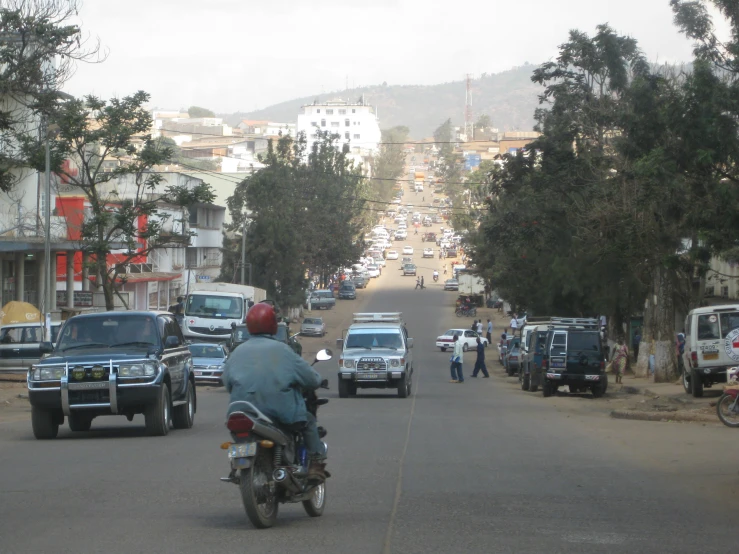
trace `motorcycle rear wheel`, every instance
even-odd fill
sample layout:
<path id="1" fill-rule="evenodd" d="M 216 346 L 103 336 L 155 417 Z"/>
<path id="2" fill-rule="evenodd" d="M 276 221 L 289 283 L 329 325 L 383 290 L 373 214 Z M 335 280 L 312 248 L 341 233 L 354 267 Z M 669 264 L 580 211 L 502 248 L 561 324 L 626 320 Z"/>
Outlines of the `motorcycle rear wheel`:
<path id="1" fill-rule="evenodd" d="M 723 394 L 717 403 L 716 409 L 718 417 L 723 424 L 729 427 L 735 428 L 739 428 L 739 413 L 734 413 L 729 409 L 734 401 L 734 398 L 727 394 Z"/>
<path id="2" fill-rule="evenodd" d="M 248 518 L 254 527 L 262 529 L 272 527 L 276 522 L 279 504 L 274 490 L 270 490 L 269 485 L 271 478 L 272 465 L 268 450 L 259 450 L 252 462 L 251 468 L 240 470 L 240 487 L 243 504 Z"/>
<path id="3" fill-rule="evenodd" d="M 304 508 L 307 514 L 311 517 L 321 517 L 324 511 L 326 500 L 326 491 L 325 482 L 317 486 L 314 490 L 313 494 L 310 499 L 302 502 Z"/>

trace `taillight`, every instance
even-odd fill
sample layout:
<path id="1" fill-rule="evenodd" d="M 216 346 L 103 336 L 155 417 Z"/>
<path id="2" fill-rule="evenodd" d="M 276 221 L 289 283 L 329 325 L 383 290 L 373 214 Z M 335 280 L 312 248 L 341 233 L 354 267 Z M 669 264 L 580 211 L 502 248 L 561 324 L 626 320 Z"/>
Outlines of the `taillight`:
<path id="1" fill-rule="evenodd" d="M 697 366 L 698 362 L 697 352 L 696 351 L 692 351 L 691 354 L 691 360 L 693 365 L 696 366 Z"/>
<path id="2" fill-rule="evenodd" d="M 252 430 L 254 423 L 249 417 L 242 413 L 234 413 L 229 416 L 226 426 L 233 433 L 239 435 L 247 435 Z"/>
<path id="3" fill-rule="evenodd" d="M 605 369 L 605 363 L 606 362 L 602 361 L 600 363 L 600 369 L 603 370 Z"/>

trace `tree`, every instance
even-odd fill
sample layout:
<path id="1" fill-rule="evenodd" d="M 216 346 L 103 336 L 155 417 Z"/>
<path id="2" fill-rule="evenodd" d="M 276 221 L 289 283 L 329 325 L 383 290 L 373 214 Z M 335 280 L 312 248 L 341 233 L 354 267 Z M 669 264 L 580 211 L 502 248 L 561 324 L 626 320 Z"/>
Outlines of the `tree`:
<path id="1" fill-rule="evenodd" d="M 252 265 L 255 284 L 266 289 L 278 304 L 288 306 L 302 305 L 308 271 L 325 283 L 330 275 L 353 262 L 362 250 L 361 224 L 365 201 L 371 192 L 361 169 L 351 164 L 347 147 L 339 147 L 336 136 L 322 132 L 310 152 L 306 152 L 305 136 L 294 139 L 286 135 L 274 143 L 270 140 L 267 153 L 261 160 L 267 166 L 241 182 L 227 202 L 232 216 L 231 230 L 238 233 L 246 229 L 246 257 Z M 232 255 L 224 261 L 221 277 L 230 280 L 235 270 L 228 262 L 236 263 L 236 256 Z"/>
<path id="2" fill-rule="evenodd" d="M 20 170 L 29 166 L 28 151 L 22 146 L 29 141 L 37 139 L 40 133 L 39 122 L 42 117 L 51 115 L 58 109 L 61 87 L 72 73 L 73 64 L 78 61 L 90 62 L 102 60 L 98 45 L 86 43 L 80 28 L 70 22 L 76 17 L 79 4 L 77 0 L 6 0 L 0 10 L 0 124 L 0 191 L 10 191 L 18 180 Z"/>
<path id="3" fill-rule="evenodd" d="M 162 188 L 163 176 L 151 168 L 170 159 L 171 151 L 150 138 L 151 117 L 145 106 L 150 96 L 141 91 L 131 96 L 105 101 L 93 96 L 66 102 L 55 117 L 59 132 L 52 146 L 52 168 L 81 192 L 90 208 L 78 229 L 80 249 L 90 254 L 98 282 L 104 294 L 107 309 L 112 310 L 125 267 L 136 259 L 142 259 L 156 247 L 171 246 L 164 241 L 172 234 L 164 225 L 172 216 L 159 210 L 163 202 L 180 207 L 182 211 L 180 247 L 189 242 L 189 235 L 184 231 L 188 205 L 211 202 L 215 198 L 208 185 L 200 184 L 191 188 L 173 185 Z M 43 167 L 42 144 L 37 144 L 35 160 L 37 169 Z M 113 250 L 119 250 L 116 262 L 109 267 L 109 256 Z M 71 159 L 71 165 L 62 165 L 65 159 Z"/>
<path id="4" fill-rule="evenodd" d="M 410 130 L 404 126 L 397 126 L 390 129 L 381 131 L 381 143 L 379 155 L 372 160 L 372 173 L 375 183 L 374 190 L 376 194 L 374 199 L 384 202 L 390 202 L 392 191 L 396 184 L 396 180 L 402 176 L 405 166 L 404 143 L 408 141 Z"/>
<path id="5" fill-rule="evenodd" d="M 215 113 L 209 109 L 196 106 L 190 106 L 187 111 L 190 118 L 212 118 L 217 117 Z"/>
<path id="6" fill-rule="evenodd" d="M 492 121 L 490 117 L 486 114 L 481 114 L 475 124 L 475 128 L 482 129 L 488 128 L 492 126 Z"/>

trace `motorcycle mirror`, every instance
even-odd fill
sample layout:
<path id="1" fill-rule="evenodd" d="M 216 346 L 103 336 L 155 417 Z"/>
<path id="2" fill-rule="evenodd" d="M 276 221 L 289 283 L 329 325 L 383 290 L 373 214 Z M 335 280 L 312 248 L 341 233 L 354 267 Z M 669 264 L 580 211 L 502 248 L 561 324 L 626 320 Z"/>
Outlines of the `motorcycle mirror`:
<path id="1" fill-rule="evenodd" d="M 324 349 L 317 352 L 315 359 L 317 361 L 327 361 L 331 359 L 332 359 L 332 353 L 330 349 Z"/>

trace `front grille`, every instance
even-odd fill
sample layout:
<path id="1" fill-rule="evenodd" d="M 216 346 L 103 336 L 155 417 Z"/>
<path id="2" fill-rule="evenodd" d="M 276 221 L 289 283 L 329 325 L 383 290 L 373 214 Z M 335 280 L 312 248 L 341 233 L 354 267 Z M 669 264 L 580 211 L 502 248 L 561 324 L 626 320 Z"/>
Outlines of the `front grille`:
<path id="1" fill-rule="evenodd" d="M 229 329 L 225 328 L 218 328 L 211 330 L 207 327 L 188 327 L 193 332 L 206 335 L 224 335 L 229 334 Z"/>
<path id="2" fill-rule="evenodd" d="M 361 358 L 357 363 L 357 371 L 387 371 L 387 363 L 385 359 L 378 357 L 374 357 L 370 358 Z"/>

